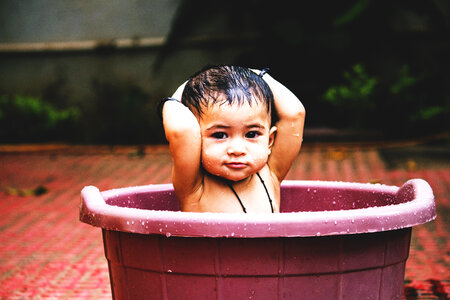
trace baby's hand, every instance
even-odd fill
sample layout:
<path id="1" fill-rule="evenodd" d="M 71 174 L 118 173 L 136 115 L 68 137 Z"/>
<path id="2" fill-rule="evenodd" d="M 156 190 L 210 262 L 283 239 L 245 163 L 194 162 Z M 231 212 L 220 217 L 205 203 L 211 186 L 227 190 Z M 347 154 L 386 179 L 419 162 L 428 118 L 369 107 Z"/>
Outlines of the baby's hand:
<path id="1" fill-rule="evenodd" d="M 184 83 L 180 85 L 172 96 L 172 98 L 176 99 L 181 102 L 182 93 L 183 93 L 185 86 L 187 82 L 186 80 Z"/>

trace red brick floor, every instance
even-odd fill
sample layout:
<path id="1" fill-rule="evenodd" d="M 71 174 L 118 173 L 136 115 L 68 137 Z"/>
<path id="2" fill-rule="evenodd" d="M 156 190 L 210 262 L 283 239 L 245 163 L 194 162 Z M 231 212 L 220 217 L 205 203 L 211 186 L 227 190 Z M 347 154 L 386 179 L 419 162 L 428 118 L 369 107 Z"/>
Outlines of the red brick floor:
<path id="1" fill-rule="evenodd" d="M 94 185 L 103 190 L 120 187 L 169 182 L 171 161 L 167 147 L 161 146 L 138 149 L 127 147 L 119 148 L 79 146 L 75 147 L 48 145 L 44 147 L 0 147 L 0 299 L 111 299 L 107 265 L 104 255 L 100 229 L 78 222 L 79 193 L 85 185 Z M 429 182 L 434 191 L 437 203 L 438 217 L 436 221 L 414 228 L 409 259 L 407 263 L 405 281 L 405 299 L 448 299 L 450 290 L 449 274 L 450 252 L 449 227 L 450 191 L 450 169 L 445 166 L 423 167 L 414 163 L 393 169 L 388 169 L 377 147 L 358 147 L 346 145 L 318 145 L 304 146 L 287 179 L 316 180 L 333 180 L 363 182 L 377 182 L 397 186 L 412 178 L 422 178 Z"/>

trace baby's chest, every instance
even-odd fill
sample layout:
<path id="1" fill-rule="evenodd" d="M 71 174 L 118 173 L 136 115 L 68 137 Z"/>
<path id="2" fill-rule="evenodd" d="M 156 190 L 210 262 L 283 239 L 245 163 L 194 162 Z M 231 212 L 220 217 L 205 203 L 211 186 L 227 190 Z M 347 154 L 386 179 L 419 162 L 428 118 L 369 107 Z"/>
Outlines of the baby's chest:
<path id="1" fill-rule="evenodd" d="M 209 186 L 205 186 L 204 191 L 201 197 L 200 203 L 202 211 L 215 212 L 221 212 L 234 213 L 238 212 L 257 213 L 271 213 L 273 209 L 276 213 L 278 210 L 277 199 L 276 195 L 271 195 L 263 189 L 254 188 L 254 187 L 247 189 L 235 189 L 231 186 L 216 185 L 212 184 Z"/>

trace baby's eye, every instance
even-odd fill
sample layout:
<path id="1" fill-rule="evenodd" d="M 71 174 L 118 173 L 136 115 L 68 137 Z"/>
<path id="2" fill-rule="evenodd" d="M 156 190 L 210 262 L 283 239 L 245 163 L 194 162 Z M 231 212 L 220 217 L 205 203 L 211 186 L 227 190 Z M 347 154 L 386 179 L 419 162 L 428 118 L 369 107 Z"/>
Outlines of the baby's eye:
<path id="1" fill-rule="evenodd" d="M 248 131 L 250 132 L 246 133 L 245 137 L 248 138 L 255 138 L 261 135 L 258 131 Z"/>
<path id="2" fill-rule="evenodd" d="M 223 139 L 227 137 L 226 133 L 222 132 L 216 132 L 212 134 L 212 137 L 218 139 Z"/>

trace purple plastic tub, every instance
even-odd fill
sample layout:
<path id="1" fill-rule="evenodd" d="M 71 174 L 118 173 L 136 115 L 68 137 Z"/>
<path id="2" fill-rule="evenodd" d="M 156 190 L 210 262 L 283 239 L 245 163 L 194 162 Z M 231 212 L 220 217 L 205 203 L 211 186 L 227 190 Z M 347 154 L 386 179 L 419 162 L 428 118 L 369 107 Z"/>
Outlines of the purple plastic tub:
<path id="1" fill-rule="evenodd" d="M 193 213 L 181 212 L 171 185 L 154 185 L 124 188 L 101 192 L 95 187 L 85 187 L 81 194 L 80 221 L 102 228 L 106 257 L 108 261 L 112 292 L 115 299 L 340 299 L 401 299 L 406 259 L 408 255 L 412 226 L 425 223 L 436 218 L 434 196 L 428 183 L 420 179 L 407 181 L 401 188 L 387 185 L 312 181 L 287 181 L 282 184 L 281 214 L 258 214 Z"/>

